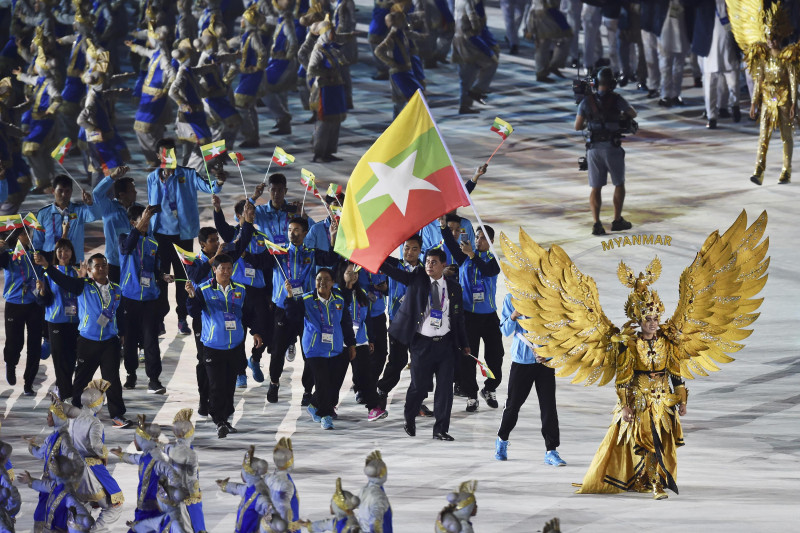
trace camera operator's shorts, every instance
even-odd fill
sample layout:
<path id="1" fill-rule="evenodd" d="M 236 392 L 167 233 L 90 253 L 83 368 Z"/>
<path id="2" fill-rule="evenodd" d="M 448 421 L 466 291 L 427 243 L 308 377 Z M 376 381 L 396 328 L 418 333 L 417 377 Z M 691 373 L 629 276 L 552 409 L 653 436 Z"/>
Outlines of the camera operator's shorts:
<path id="1" fill-rule="evenodd" d="M 607 177 L 610 172 L 611 178 L 613 186 L 619 186 L 624 184 L 625 178 L 625 153 L 623 148 L 613 146 L 609 143 L 596 143 L 596 145 L 587 150 L 587 157 L 589 185 L 593 188 L 599 188 L 607 185 Z"/>

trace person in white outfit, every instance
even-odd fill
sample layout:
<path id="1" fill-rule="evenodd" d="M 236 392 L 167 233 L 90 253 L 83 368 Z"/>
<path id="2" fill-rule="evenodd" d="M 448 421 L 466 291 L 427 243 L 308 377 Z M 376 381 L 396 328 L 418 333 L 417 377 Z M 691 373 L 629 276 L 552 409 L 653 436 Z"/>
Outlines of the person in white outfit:
<path id="1" fill-rule="evenodd" d="M 662 106 L 667 107 L 684 104 L 681 95 L 681 87 L 685 62 L 689 49 L 688 31 L 685 20 L 685 9 L 679 0 L 670 0 L 668 12 L 661 30 L 658 42 L 659 66 L 661 73 L 661 98 L 658 103 Z"/>

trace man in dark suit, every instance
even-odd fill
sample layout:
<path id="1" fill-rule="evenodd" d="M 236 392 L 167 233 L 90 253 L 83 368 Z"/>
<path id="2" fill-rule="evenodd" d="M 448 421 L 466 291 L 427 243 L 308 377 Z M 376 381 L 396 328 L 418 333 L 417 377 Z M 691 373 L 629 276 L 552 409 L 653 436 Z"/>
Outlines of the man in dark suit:
<path id="1" fill-rule="evenodd" d="M 455 440 L 448 433 L 453 397 L 453 381 L 456 359 L 463 353 L 470 354 L 464 323 L 461 287 L 456 280 L 446 279 L 443 275 L 446 264 L 446 254 L 440 249 L 431 249 L 426 254 L 424 271 L 420 269 L 408 272 L 397 266 L 397 259 L 389 257 L 382 265 L 381 271 L 393 279 L 407 286 L 405 298 L 389 329 L 389 333 L 400 342 L 409 346 L 411 359 L 411 383 L 407 392 L 404 410 L 405 430 L 411 437 L 416 435 L 415 418 L 425 397 L 432 386 L 433 375 L 437 376 L 434 400 L 435 421 L 432 438 L 449 441 Z"/>

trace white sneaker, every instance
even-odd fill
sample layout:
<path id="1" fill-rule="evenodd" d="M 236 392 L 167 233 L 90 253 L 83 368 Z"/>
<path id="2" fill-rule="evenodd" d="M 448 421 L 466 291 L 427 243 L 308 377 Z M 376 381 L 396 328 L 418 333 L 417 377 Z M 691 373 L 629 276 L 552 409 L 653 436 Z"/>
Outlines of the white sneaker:
<path id="1" fill-rule="evenodd" d="M 293 362 L 295 358 L 296 354 L 296 349 L 294 344 L 287 349 L 285 356 L 287 362 Z"/>

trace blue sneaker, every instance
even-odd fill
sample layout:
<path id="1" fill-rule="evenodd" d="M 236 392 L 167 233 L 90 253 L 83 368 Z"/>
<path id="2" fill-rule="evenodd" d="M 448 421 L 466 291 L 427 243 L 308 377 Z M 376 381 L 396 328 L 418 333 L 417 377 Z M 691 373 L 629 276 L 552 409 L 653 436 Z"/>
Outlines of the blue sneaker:
<path id="1" fill-rule="evenodd" d="M 321 425 L 322 429 L 328 430 L 332 430 L 334 429 L 333 420 L 331 416 L 326 416 L 321 418 Z"/>
<path id="2" fill-rule="evenodd" d="M 236 385 L 237 388 L 246 388 L 247 386 L 247 381 L 246 374 L 242 374 L 237 376 Z"/>
<path id="3" fill-rule="evenodd" d="M 509 445 L 509 441 L 505 441 L 498 437 L 497 436 L 496 442 L 496 446 L 495 459 L 501 461 L 507 461 L 507 449 Z"/>
<path id="4" fill-rule="evenodd" d="M 263 371 L 262 373 L 260 366 L 260 362 L 254 361 L 252 355 L 248 361 L 248 367 L 251 369 L 253 378 L 257 383 L 263 383 L 264 379 Z"/>
<path id="5" fill-rule="evenodd" d="M 544 464 L 548 465 L 557 466 L 566 466 L 567 464 L 560 456 L 556 450 L 551 450 L 546 452 L 544 459 Z"/>
<path id="6" fill-rule="evenodd" d="M 323 419 L 317 415 L 317 409 L 312 405 L 308 405 L 307 410 L 311 417 L 314 422 L 319 422 Z"/>
<path id="7" fill-rule="evenodd" d="M 40 360 L 45 360 L 49 358 L 50 354 L 50 345 L 49 340 L 46 339 L 42 341 L 41 348 Z"/>

